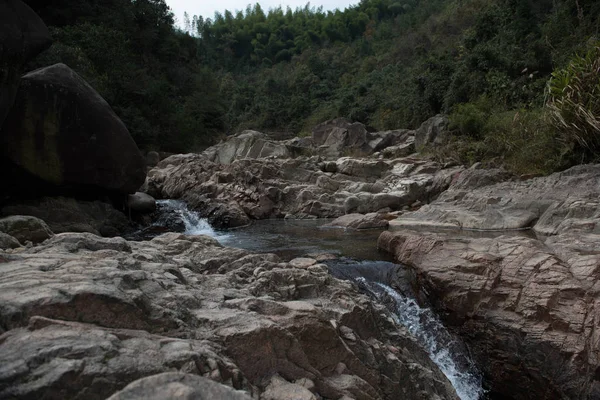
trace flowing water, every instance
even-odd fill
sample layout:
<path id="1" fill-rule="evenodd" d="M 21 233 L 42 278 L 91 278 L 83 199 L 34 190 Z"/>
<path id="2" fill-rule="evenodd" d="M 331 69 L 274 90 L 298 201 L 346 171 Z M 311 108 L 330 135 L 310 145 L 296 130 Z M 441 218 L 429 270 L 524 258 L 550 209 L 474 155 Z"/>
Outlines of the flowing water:
<path id="1" fill-rule="evenodd" d="M 361 285 L 381 302 L 391 307 L 395 321 L 404 326 L 416 338 L 418 343 L 427 351 L 431 359 L 441 370 L 452 384 L 461 400 L 476 400 L 484 397 L 481 377 L 469 356 L 466 347 L 457 337 L 450 333 L 431 309 L 420 307 L 415 299 L 405 295 L 400 294 L 389 286 L 382 283 L 368 281 L 363 278 L 357 278 Z"/>
<path id="2" fill-rule="evenodd" d="M 446 329 L 434 312 L 429 308 L 420 306 L 411 291 L 409 270 L 388 261 L 390 257 L 377 251 L 376 244 L 380 230 L 354 231 L 324 227 L 328 220 L 275 220 L 255 221 L 249 226 L 227 231 L 215 231 L 206 220 L 187 208 L 184 202 L 173 200 L 160 200 L 159 205 L 162 215 L 156 223 L 166 227 L 172 218 L 179 218 L 181 227 L 189 235 L 208 235 L 216 238 L 222 245 L 246 249 L 255 252 L 274 253 L 287 260 L 301 256 L 326 253 L 336 255 L 338 259 L 327 262 L 332 274 L 341 279 L 353 280 L 364 291 L 388 307 L 397 323 L 404 326 L 416 339 L 452 384 L 461 400 L 480 400 L 485 396 L 480 375 L 469 357 L 467 348 L 459 339 Z M 390 287 L 391 283 L 402 288 L 399 292 Z"/>

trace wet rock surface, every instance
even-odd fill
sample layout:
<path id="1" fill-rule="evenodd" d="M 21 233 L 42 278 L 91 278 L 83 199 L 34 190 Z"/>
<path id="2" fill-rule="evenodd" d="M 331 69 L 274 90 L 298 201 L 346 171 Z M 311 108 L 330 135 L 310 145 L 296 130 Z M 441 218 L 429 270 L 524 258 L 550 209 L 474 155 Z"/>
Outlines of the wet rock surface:
<path id="1" fill-rule="evenodd" d="M 213 238 L 169 233 L 146 242 L 129 242 L 120 238 L 103 238 L 87 233 L 63 233 L 54 236 L 36 247 L 4 251 L 0 259 L 0 398 L 75 398 L 104 399 L 140 378 L 151 377 L 128 387 L 114 398 L 132 398 L 153 388 L 159 393 L 206 390 L 211 386 L 192 378 L 154 375 L 169 371 L 202 376 L 253 396 L 272 399 L 286 399 L 291 391 L 304 398 L 395 399 L 399 397 L 413 399 L 457 399 L 449 382 L 407 332 L 392 321 L 386 311 L 361 293 L 348 282 L 338 280 L 329 275 L 326 267 L 315 260 L 295 264 L 283 262 L 273 254 L 253 254 L 243 250 L 222 247 Z"/>

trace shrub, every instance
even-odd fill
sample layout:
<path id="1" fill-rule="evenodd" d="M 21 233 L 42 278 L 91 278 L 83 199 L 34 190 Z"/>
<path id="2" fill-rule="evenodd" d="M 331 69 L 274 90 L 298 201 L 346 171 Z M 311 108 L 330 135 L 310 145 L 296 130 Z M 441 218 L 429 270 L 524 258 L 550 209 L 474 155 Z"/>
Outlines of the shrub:
<path id="1" fill-rule="evenodd" d="M 562 134 L 565 141 L 574 143 L 582 148 L 587 153 L 593 153 L 600 149 L 600 42 L 597 42 L 586 54 L 576 56 L 566 68 L 554 72 L 549 82 L 548 89 L 548 99 L 547 104 L 552 114 L 552 122 Z"/>
<path id="2" fill-rule="evenodd" d="M 483 137 L 487 122 L 490 116 L 490 105 L 486 98 L 481 98 L 475 103 L 471 103 L 459 104 L 455 106 L 453 112 L 449 115 L 450 123 L 450 129 L 461 135 L 476 139 Z"/>
<path id="3" fill-rule="evenodd" d="M 551 122 L 551 117 L 546 110 L 541 109 L 502 112 L 492 115 L 488 121 L 485 129 L 487 133 L 484 142 L 488 152 L 501 158 L 505 167 L 517 174 L 538 173 L 547 174 L 566 166 L 568 162 L 569 149 L 558 138 L 559 134 Z"/>

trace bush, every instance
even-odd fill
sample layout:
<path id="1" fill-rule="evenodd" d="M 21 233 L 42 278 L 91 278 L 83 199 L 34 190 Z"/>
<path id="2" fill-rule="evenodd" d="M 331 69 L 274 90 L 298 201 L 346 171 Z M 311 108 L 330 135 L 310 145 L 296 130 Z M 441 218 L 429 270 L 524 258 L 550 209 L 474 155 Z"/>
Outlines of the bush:
<path id="1" fill-rule="evenodd" d="M 600 42 L 594 45 L 585 55 L 575 57 L 566 68 L 553 72 L 548 87 L 548 106 L 552 113 L 552 123 L 559 129 L 567 143 L 573 143 L 579 146 L 587 153 L 593 155 L 600 147 Z"/>
<path id="2" fill-rule="evenodd" d="M 456 105 L 449 117 L 450 121 L 450 129 L 461 135 L 476 139 L 482 138 L 485 133 L 486 125 L 490 116 L 491 107 L 488 100 L 484 98 L 480 98 L 476 103 L 468 103 Z"/>
<path id="3" fill-rule="evenodd" d="M 506 168 L 517 174 L 539 173 L 544 174 L 550 173 L 567 166 L 569 160 L 567 159 L 570 149 L 558 140 L 559 134 L 551 122 L 551 118 L 547 111 L 542 109 L 503 112 L 491 116 L 485 128 L 486 132 L 485 147 L 490 154 L 499 156 Z"/>

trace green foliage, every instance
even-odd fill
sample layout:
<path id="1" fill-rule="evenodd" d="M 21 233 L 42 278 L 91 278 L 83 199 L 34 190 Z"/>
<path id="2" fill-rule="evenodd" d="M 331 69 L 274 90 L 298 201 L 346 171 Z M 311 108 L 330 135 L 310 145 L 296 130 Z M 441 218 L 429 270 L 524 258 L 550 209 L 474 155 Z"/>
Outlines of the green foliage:
<path id="1" fill-rule="evenodd" d="M 558 137 L 543 111 L 547 83 L 553 70 L 565 67 L 575 52 L 600 31 L 600 2 L 587 0 L 363 0 L 343 11 L 328 12 L 312 7 L 264 10 L 257 4 L 235 14 L 227 11 L 205 19 L 188 16 L 184 33 L 174 27 L 173 16 L 163 0 L 56 0 L 50 3 L 42 0 L 27 0 L 52 29 L 56 44 L 31 67 L 64 61 L 88 79 L 112 105 L 141 147 L 184 152 L 210 144 L 216 136 L 248 128 L 273 132 L 307 133 L 318 122 L 335 117 L 346 117 L 380 129 L 415 128 L 436 113 L 450 113 L 453 128 L 459 133 L 453 152 L 469 162 L 497 157 L 521 170 L 529 157 L 535 170 L 546 171 L 563 162 L 565 147 L 550 144 Z M 585 80 L 586 91 L 593 93 L 591 83 Z M 572 92 L 570 99 L 586 95 Z"/>
<path id="2" fill-rule="evenodd" d="M 586 151 L 592 154 L 600 149 L 600 43 L 596 43 L 585 55 L 576 55 L 566 68 L 554 72 L 548 86 L 548 106 L 552 112 L 552 120 L 554 124 L 562 133 L 567 143 L 575 143 Z"/>
<path id="3" fill-rule="evenodd" d="M 45 1 L 31 0 L 27 3 L 37 11 L 51 29 L 54 43 L 50 49 L 37 58 L 30 68 L 36 68 L 59 62 L 64 62 L 84 77 L 107 101 L 126 124 L 137 144 L 142 148 L 179 152 L 185 152 L 210 144 L 213 139 L 224 130 L 223 115 L 226 107 L 219 94 L 219 83 L 214 73 L 200 66 L 200 58 L 197 39 L 175 30 L 173 17 L 164 0 L 112 0 L 100 2 L 89 0 L 56 0 L 50 5 Z"/>
<path id="4" fill-rule="evenodd" d="M 488 122 L 493 111 L 493 105 L 487 98 L 483 97 L 476 102 L 456 105 L 449 117 L 450 121 L 450 129 L 456 131 L 458 134 L 470 137 L 474 139 L 480 139 L 485 135 Z"/>
<path id="5" fill-rule="evenodd" d="M 494 165 L 502 165 L 517 174 L 547 174 L 568 166 L 571 161 L 569 157 L 570 150 L 560 139 L 560 134 L 551 122 L 548 110 L 541 108 L 530 110 L 516 110 L 490 114 L 484 119 L 478 119 L 481 108 L 474 110 L 470 107 L 467 112 L 463 114 L 477 119 L 478 128 L 476 137 L 464 135 L 454 136 L 450 144 L 443 148 L 435 151 L 434 156 L 446 160 L 451 159 L 457 162 L 469 165 L 478 162 L 488 163 Z"/>

